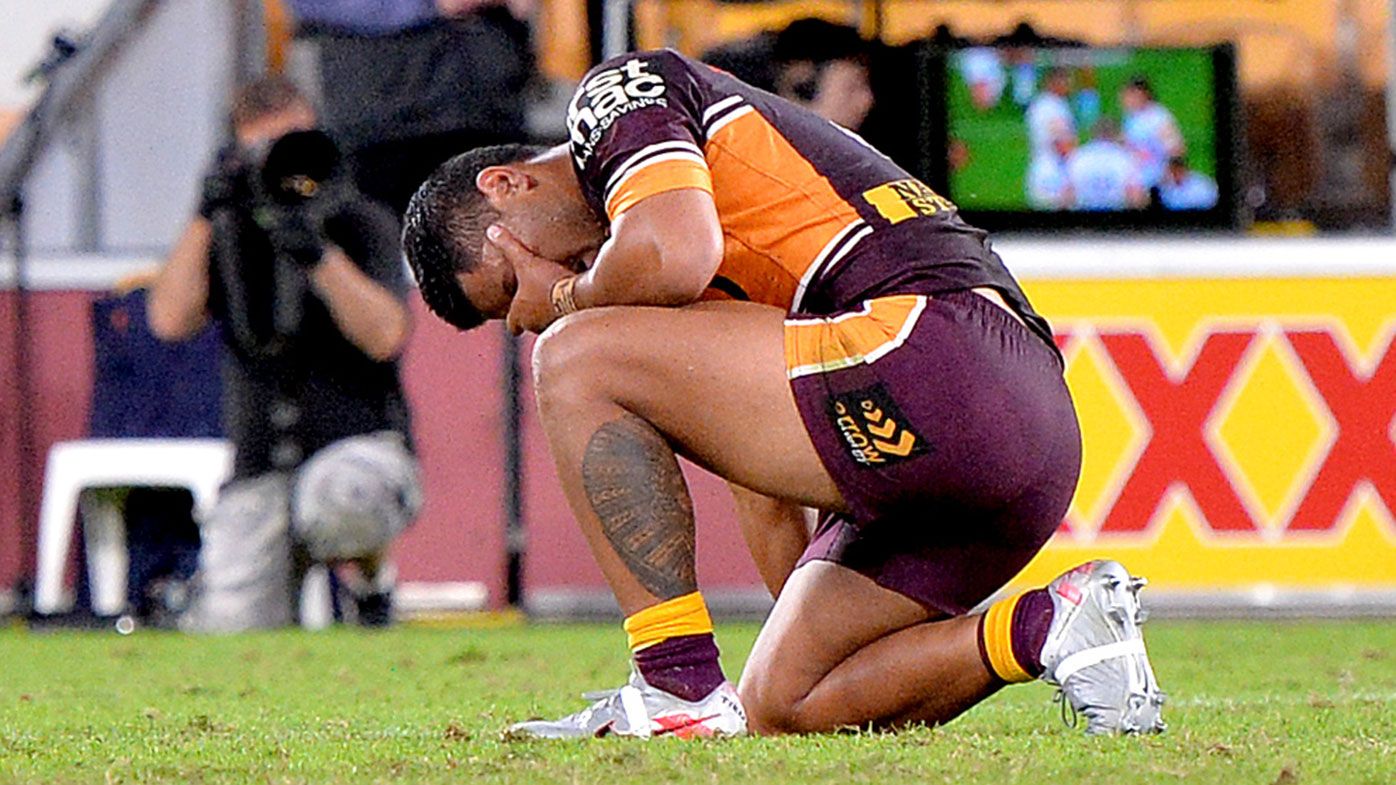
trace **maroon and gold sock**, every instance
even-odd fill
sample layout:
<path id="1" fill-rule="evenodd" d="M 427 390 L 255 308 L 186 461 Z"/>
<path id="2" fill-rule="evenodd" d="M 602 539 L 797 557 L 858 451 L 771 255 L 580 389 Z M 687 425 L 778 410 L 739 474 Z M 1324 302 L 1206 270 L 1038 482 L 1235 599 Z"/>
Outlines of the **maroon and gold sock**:
<path id="1" fill-rule="evenodd" d="M 1039 677 L 1044 669 L 1038 658 L 1050 628 L 1053 614 L 1052 601 L 1047 589 L 1034 589 L 994 603 L 980 619 L 978 639 L 980 654 L 991 673 L 1006 683 L 1016 683 L 1030 681 Z"/>
<path id="2" fill-rule="evenodd" d="M 648 684 L 687 701 L 697 701 L 706 697 L 726 680 L 719 662 L 719 651 L 714 640 L 712 623 L 701 594 L 694 592 L 639 611 L 626 619 L 625 624 L 636 667 Z"/>

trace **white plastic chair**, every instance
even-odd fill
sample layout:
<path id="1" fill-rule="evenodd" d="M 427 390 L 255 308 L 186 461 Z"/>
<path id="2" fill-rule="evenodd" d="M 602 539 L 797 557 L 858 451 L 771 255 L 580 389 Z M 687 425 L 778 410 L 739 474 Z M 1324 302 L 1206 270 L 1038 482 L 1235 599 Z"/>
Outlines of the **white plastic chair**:
<path id="1" fill-rule="evenodd" d="M 64 575 L 80 496 L 87 489 L 110 487 L 184 487 L 193 494 L 196 516 L 210 511 L 221 486 L 231 475 L 234 451 L 230 442 L 218 439 L 111 439 L 72 440 L 51 446 L 46 468 L 38 537 L 38 562 L 34 607 L 38 613 L 56 613 L 64 604 Z M 125 608 L 128 559 L 124 520 L 109 503 L 85 503 L 84 532 L 94 613 L 114 616 Z M 89 502 L 97 499 L 89 493 Z"/>

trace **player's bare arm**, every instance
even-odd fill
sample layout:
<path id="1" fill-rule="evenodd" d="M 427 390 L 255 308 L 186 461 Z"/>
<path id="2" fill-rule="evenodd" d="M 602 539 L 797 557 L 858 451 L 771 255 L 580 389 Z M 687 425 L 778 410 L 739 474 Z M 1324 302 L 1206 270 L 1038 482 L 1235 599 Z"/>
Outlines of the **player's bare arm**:
<path id="1" fill-rule="evenodd" d="M 690 304 L 699 298 L 712 280 L 723 256 L 723 236 L 711 193 L 696 189 L 679 189 L 649 196 L 615 218 L 610 236 L 590 271 L 578 277 L 574 293 L 576 308 L 622 305 L 678 306 Z"/>
<path id="2" fill-rule="evenodd" d="M 486 238 L 513 268 L 519 284 L 507 319 L 511 330 L 540 332 L 560 316 L 579 309 L 615 305 L 679 306 L 697 301 L 711 281 L 722 258 L 722 235 L 711 195 L 698 189 L 681 189 L 651 196 L 617 217 L 611 227 L 611 234 L 588 271 L 574 275 L 563 266 L 535 255 L 502 225 L 490 226 Z"/>

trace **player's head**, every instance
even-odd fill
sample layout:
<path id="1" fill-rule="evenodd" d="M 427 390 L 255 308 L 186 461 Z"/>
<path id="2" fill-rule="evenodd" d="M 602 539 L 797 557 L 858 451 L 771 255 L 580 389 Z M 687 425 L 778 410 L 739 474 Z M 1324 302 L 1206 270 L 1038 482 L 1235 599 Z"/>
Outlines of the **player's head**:
<path id="1" fill-rule="evenodd" d="M 294 131 L 310 130 L 317 125 L 316 113 L 311 103 L 290 80 L 280 76 L 268 76 L 252 82 L 241 89 L 235 95 L 231 111 L 231 119 L 235 137 L 240 147 L 248 148 L 266 144 Z"/>
<path id="2" fill-rule="evenodd" d="M 1056 95 L 1064 97 L 1070 94 L 1072 87 L 1072 76 L 1070 71 L 1062 66 L 1052 67 L 1046 74 L 1043 83 L 1046 90 Z"/>
<path id="3" fill-rule="evenodd" d="M 1185 156 L 1177 155 L 1170 158 L 1167 165 L 1166 174 L 1167 178 L 1175 183 L 1181 183 L 1189 172 L 1188 164 Z"/>
<path id="4" fill-rule="evenodd" d="M 847 128 L 856 129 L 863 123 L 874 102 L 868 67 L 868 45 L 854 28 L 815 18 L 795 20 L 778 34 L 775 40 L 773 58 L 776 64 L 775 93 Z"/>
<path id="5" fill-rule="evenodd" d="M 489 319 L 505 316 L 517 285 L 512 268 L 484 236 L 489 225 L 499 223 L 537 254 L 580 270 L 604 239 L 605 231 L 584 200 L 565 149 L 513 144 L 479 148 L 454 157 L 436 170 L 413 195 L 404 217 L 403 249 L 426 303 L 437 316 L 465 331 Z"/>
<path id="6" fill-rule="evenodd" d="M 1122 104 L 1127 111 L 1133 112 L 1142 110 L 1155 100 L 1155 95 L 1151 84 L 1147 78 L 1141 75 L 1136 75 L 1127 81 L 1121 89 L 1120 95 Z"/>

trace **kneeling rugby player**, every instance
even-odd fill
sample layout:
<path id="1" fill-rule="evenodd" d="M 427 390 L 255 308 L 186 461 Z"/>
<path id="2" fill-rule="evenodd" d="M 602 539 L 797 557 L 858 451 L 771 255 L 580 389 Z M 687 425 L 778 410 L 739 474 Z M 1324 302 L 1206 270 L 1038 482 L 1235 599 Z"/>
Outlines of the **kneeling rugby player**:
<path id="1" fill-rule="evenodd" d="M 448 162 L 423 184 L 407 210 L 404 246 L 428 306 L 462 330 L 501 317 L 516 331 L 541 332 L 533 355 L 538 407 L 567 499 L 622 610 L 635 665 L 629 683 L 568 718 L 520 723 L 513 732 L 544 737 L 794 733 L 946 722 L 1007 684 L 1041 678 L 1059 686 L 1095 733 L 1160 731 L 1161 698 L 1139 631 L 1138 581 L 1113 561 L 1087 563 L 1038 588 L 970 613 L 1021 570 L 1048 540 L 1068 507 L 1079 473 L 1081 435 L 1050 331 L 980 232 L 959 219 L 955 207 L 852 134 L 808 112 L 671 51 L 629 54 L 600 65 L 582 83 L 569 109 L 570 146 L 551 149 L 512 146 L 475 149 Z M 718 474 L 734 486 L 744 537 L 776 601 L 735 690 L 725 679 L 695 572 L 693 508 L 675 454 Z M 804 526 L 801 505 L 822 511 L 813 533 Z"/>

